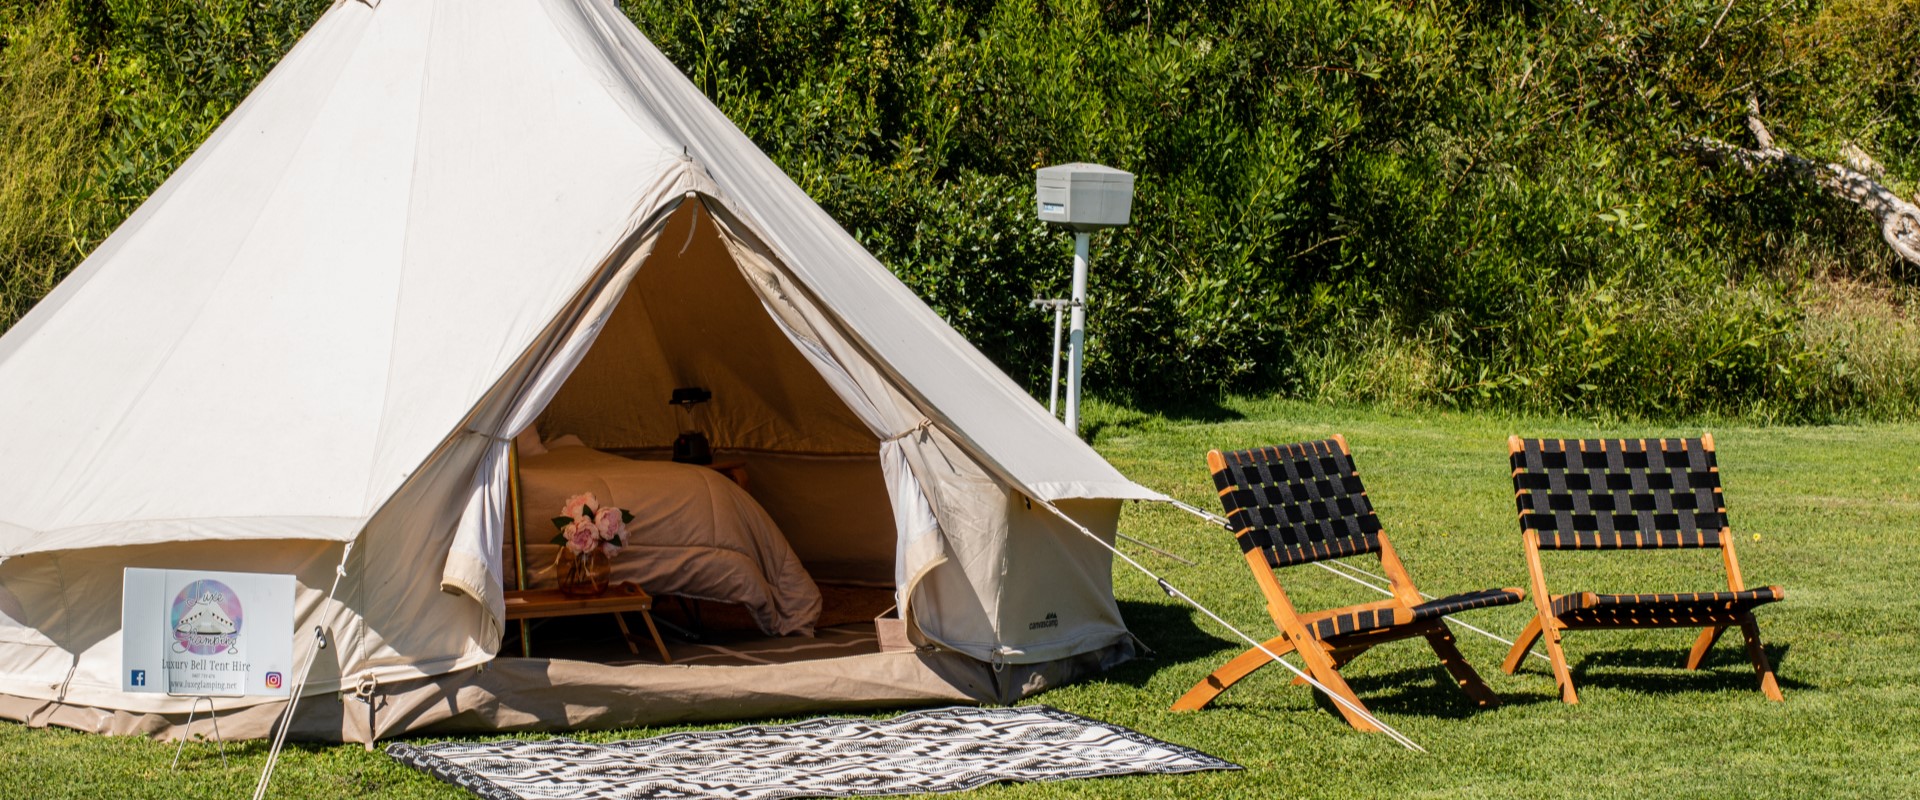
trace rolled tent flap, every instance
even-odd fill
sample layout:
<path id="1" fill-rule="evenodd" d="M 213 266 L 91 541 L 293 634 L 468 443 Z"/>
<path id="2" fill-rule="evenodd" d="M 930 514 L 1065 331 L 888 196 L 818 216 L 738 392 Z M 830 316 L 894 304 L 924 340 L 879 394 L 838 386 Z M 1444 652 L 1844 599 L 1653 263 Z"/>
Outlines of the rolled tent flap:
<path id="1" fill-rule="evenodd" d="M 573 317 L 580 322 L 558 336 L 559 346 L 538 362 L 496 426 L 461 432 L 488 439 L 444 564 L 442 589 L 467 595 L 479 602 L 487 613 L 487 640 L 497 638 L 504 625 L 503 562 L 501 543 L 508 528 L 511 436 L 531 423 L 591 345 L 624 291 L 625 282 L 651 245 L 652 238 L 617 272 L 611 283 L 595 293 L 582 314 Z"/>
<path id="2" fill-rule="evenodd" d="M 833 391 L 880 440 L 880 462 L 894 514 L 897 542 L 894 570 L 896 601 L 906 619 L 915 584 L 934 564 L 945 557 L 939 523 L 907 457 L 904 441 L 928 424 L 911 402 L 891 386 L 838 332 L 832 320 L 775 266 L 775 261 L 741 225 L 717 203 L 708 206 L 733 259 L 777 326 Z"/>

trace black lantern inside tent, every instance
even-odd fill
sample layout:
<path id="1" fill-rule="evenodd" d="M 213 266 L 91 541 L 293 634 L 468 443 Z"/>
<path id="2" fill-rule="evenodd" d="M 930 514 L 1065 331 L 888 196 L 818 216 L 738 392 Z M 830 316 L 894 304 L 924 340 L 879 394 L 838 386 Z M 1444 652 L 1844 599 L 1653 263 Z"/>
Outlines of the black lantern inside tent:
<path id="1" fill-rule="evenodd" d="M 703 387 L 682 387 L 673 390 L 670 403 L 679 409 L 678 415 L 680 432 L 674 443 L 672 459 L 676 462 L 705 465 L 711 464 L 713 459 L 709 441 L 703 430 L 701 406 L 712 397 L 712 393 Z"/>

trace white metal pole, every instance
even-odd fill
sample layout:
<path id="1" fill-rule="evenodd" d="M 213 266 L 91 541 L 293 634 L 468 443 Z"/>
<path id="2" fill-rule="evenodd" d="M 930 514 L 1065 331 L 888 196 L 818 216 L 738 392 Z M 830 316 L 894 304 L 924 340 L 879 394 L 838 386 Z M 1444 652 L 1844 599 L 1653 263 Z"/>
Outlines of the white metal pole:
<path id="1" fill-rule="evenodd" d="M 1064 306 L 1057 301 L 1051 301 L 1054 313 L 1054 329 L 1052 358 L 1050 372 L 1049 413 L 1058 418 L 1059 377 L 1062 343 Z"/>
<path id="2" fill-rule="evenodd" d="M 1075 235 L 1075 247 L 1069 344 L 1069 363 L 1065 423 L 1069 430 L 1077 434 L 1079 430 L 1079 419 L 1078 408 L 1080 402 L 1082 373 L 1084 359 L 1085 307 L 1090 233 L 1078 231 Z"/>

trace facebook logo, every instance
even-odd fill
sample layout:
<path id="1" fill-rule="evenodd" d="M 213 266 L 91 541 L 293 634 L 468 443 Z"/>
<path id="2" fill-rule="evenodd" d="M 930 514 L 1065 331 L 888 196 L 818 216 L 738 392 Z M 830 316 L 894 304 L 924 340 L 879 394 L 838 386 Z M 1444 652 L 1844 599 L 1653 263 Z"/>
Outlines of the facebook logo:
<path id="1" fill-rule="evenodd" d="M 131 685 L 138 687 L 142 687 L 146 686 L 146 670 L 131 670 Z"/>

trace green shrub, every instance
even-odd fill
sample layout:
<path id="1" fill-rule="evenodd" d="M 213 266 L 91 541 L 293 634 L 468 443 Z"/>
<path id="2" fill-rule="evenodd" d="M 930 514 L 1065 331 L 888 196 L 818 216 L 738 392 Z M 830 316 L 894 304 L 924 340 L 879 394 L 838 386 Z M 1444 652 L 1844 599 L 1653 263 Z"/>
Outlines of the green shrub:
<path id="1" fill-rule="evenodd" d="M 1723 414 L 1785 420 L 1920 416 L 1920 386 L 1903 375 L 1920 343 L 1906 316 L 1914 272 L 1891 257 L 1865 213 L 1778 178 L 1701 167 L 1682 144 L 1695 135 L 1744 142 L 1747 95 L 1756 94 L 1779 142 L 1811 157 L 1837 159 L 1850 143 L 1878 156 L 1897 190 L 1913 193 L 1920 169 L 1920 0 L 1532 4 L 1467 0 L 1412 5 L 1344 0 L 1143 0 L 628 0 L 626 12 L 764 150 L 944 317 L 1036 395 L 1044 395 L 1052 320 L 1029 301 L 1066 294 L 1072 239 L 1033 220 L 1032 170 L 1051 163 L 1094 160 L 1137 173 L 1134 224 L 1094 236 L 1088 370 L 1090 387 L 1127 403 L 1160 404 L 1230 392 L 1274 392 L 1324 400 L 1479 406 L 1641 417 Z M 7 155 L 33 154 L 40 177 L 9 186 L 7 228 L 40 243 L 9 248 L 9 302 L 23 306 L 158 185 L 262 76 L 326 2 L 70 0 L 8 11 L 8 32 L 30 18 L 57 34 L 36 58 L 73 99 L 33 129 L 67 142 L 57 147 L 0 144 Z M 7 125 L 26 118 L 9 91 Z"/>
<path id="2" fill-rule="evenodd" d="M 63 6 L 0 7 L 0 177 L 0 271 L 0 331 L 10 326 L 81 259 L 84 250 L 73 245 L 75 237 L 97 225 L 90 205 L 78 196 L 93 158 L 93 136 L 100 119 L 101 88 L 92 65 L 84 61 Z"/>

